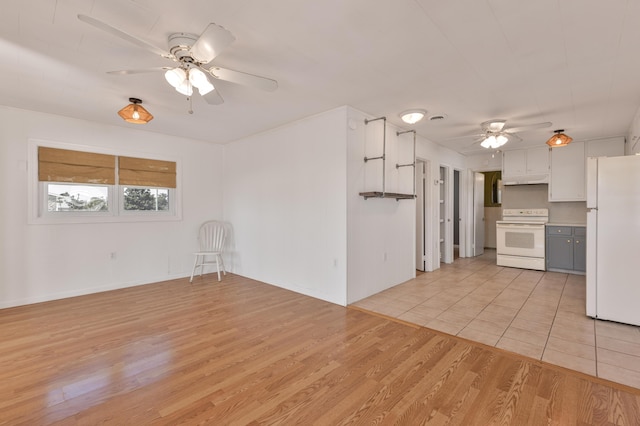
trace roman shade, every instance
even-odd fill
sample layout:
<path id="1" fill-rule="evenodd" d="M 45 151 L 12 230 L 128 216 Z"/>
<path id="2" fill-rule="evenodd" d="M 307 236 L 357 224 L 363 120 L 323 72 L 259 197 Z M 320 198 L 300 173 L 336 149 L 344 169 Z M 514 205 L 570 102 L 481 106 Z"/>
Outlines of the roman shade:
<path id="1" fill-rule="evenodd" d="M 115 156 L 111 155 L 94 153 L 79 151 L 45 147 L 40 146 L 38 149 L 38 175 L 39 181 L 103 184 L 111 185 L 115 184 Z"/>
<path id="2" fill-rule="evenodd" d="M 151 187 L 176 188 L 176 163 L 171 161 L 167 161 L 118 156 L 119 166 L 119 185 L 129 185 Z"/>

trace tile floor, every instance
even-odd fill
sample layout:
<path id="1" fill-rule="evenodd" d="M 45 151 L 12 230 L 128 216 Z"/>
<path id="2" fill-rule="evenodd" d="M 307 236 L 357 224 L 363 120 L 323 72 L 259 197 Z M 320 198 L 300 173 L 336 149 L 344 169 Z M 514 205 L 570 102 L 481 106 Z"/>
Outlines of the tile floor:
<path id="1" fill-rule="evenodd" d="M 545 272 L 502 267 L 495 265 L 495 250 L 486 250 L 484 255 L 473 258 L 458 258 L 453 264 L 443 264 L 441 268 L 433 272 L 421 273 L 414 279 L 355 303 L 357 307 L 510 351 L 640 389 L 640 327 L 591 319 L 585 315 L 585 276 L 552 272 Z"/>

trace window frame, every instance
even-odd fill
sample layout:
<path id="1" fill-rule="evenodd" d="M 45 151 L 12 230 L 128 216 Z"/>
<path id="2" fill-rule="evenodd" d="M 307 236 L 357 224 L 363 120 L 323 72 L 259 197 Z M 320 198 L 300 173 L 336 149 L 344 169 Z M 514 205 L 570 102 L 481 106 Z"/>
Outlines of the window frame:
<path id="1" fill-rule="evenodd" d="M 182 220 L 181 200 L 182 196 L 181 183 L 181 163 L 180 158 L 132 151 L 123 151 L 84 145 L 48 141 L 37 139 L 28 139 L 28 160 L 27 164 L 28 180 L 28 224 L 98 223 L 129 222 L 177 221 Z M 80 211 L 48 212 L 48 184 L 73 184 L 68 182 L 40 182 L 38 175 L 38 147 L 45 147 L 112 155 L 175 162 L 176 166 L 176 188 L 161 188 L 169 190 L 169 211 L 124 211 L 124 187 L 137 187 L 133 185 L 119 185 L 117 177 L 117 165 L 116 168 L 116 181 L 114 185 L 104 184 L 97 185 L 108 187 L 108 211 Z"/>

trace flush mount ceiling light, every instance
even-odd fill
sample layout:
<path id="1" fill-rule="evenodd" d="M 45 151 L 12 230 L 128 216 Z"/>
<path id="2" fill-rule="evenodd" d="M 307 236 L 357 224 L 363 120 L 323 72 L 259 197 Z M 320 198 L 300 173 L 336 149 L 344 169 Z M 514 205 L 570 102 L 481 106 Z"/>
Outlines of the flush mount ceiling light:
<path id="1" fill-rule="evenodd" d="M 412 110 L 408 110 L 401 113 L 400 116 L 403 121 L 408 124 L 414 124 L 422 120 L 426 114 L 427 111 L 420 109 L 414 109 Z"/>
<path id="2" fill-rule="evenodd" d="M 502 134 L 491 134 L 487 135 L 481 143 L 481 147 L 489 149 L 490 148 L 496 149 L 502 146 L 508 142 L 508 137 Z"/>
<path id="3" fill-rule="evenodd" d="M 559 147 L 568 145 L 573 139 L 565 134 L 563 133 L 565 129 L 559 129 L 554 131 L 555 134 L 548 140 L 547 140 L 546 144 L 553 148 L 555 147 Z"/>
<path id="4" fill-rule="evenodd" d="M 151 114 L 141 105 L 142 101 L 136 98 L 129 98 L 130 104 L 118 111 L 118 115 L 126 121 L 130 123 L 141 124 L 146 124 L 154 118 L 152 114 Z"/>

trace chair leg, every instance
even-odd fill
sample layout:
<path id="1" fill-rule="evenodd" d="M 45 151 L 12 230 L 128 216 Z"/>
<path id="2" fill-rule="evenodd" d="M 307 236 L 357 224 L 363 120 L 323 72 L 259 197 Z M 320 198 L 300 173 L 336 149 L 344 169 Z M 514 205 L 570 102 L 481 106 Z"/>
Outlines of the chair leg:
<path id="1" fill-rule="evenodd" d="M 226 267 L 225 267 L 223 259 L 222 254 L 220 254 L 219 257 L 220 262 L 222 266 L 222 270 L 224 274 L 225 276 L 226 274 Z"/>
<path id="2" fill-rule="evenodd" d="M 218 254 L 216 254 L 216 264 L 218 279 L 218 281 L 221 281 L 220 268 L 221 256 Z"/>
<path id="3" fill-rule="evenodd" d="M 196 268 L 198 263 L 199 256 L 197 255 L 195 255 L 194 265 L 193 266 L 192 273 L 190 279 L 190 284 L 193 280 L 193 277 L 195 273 Z"/>

